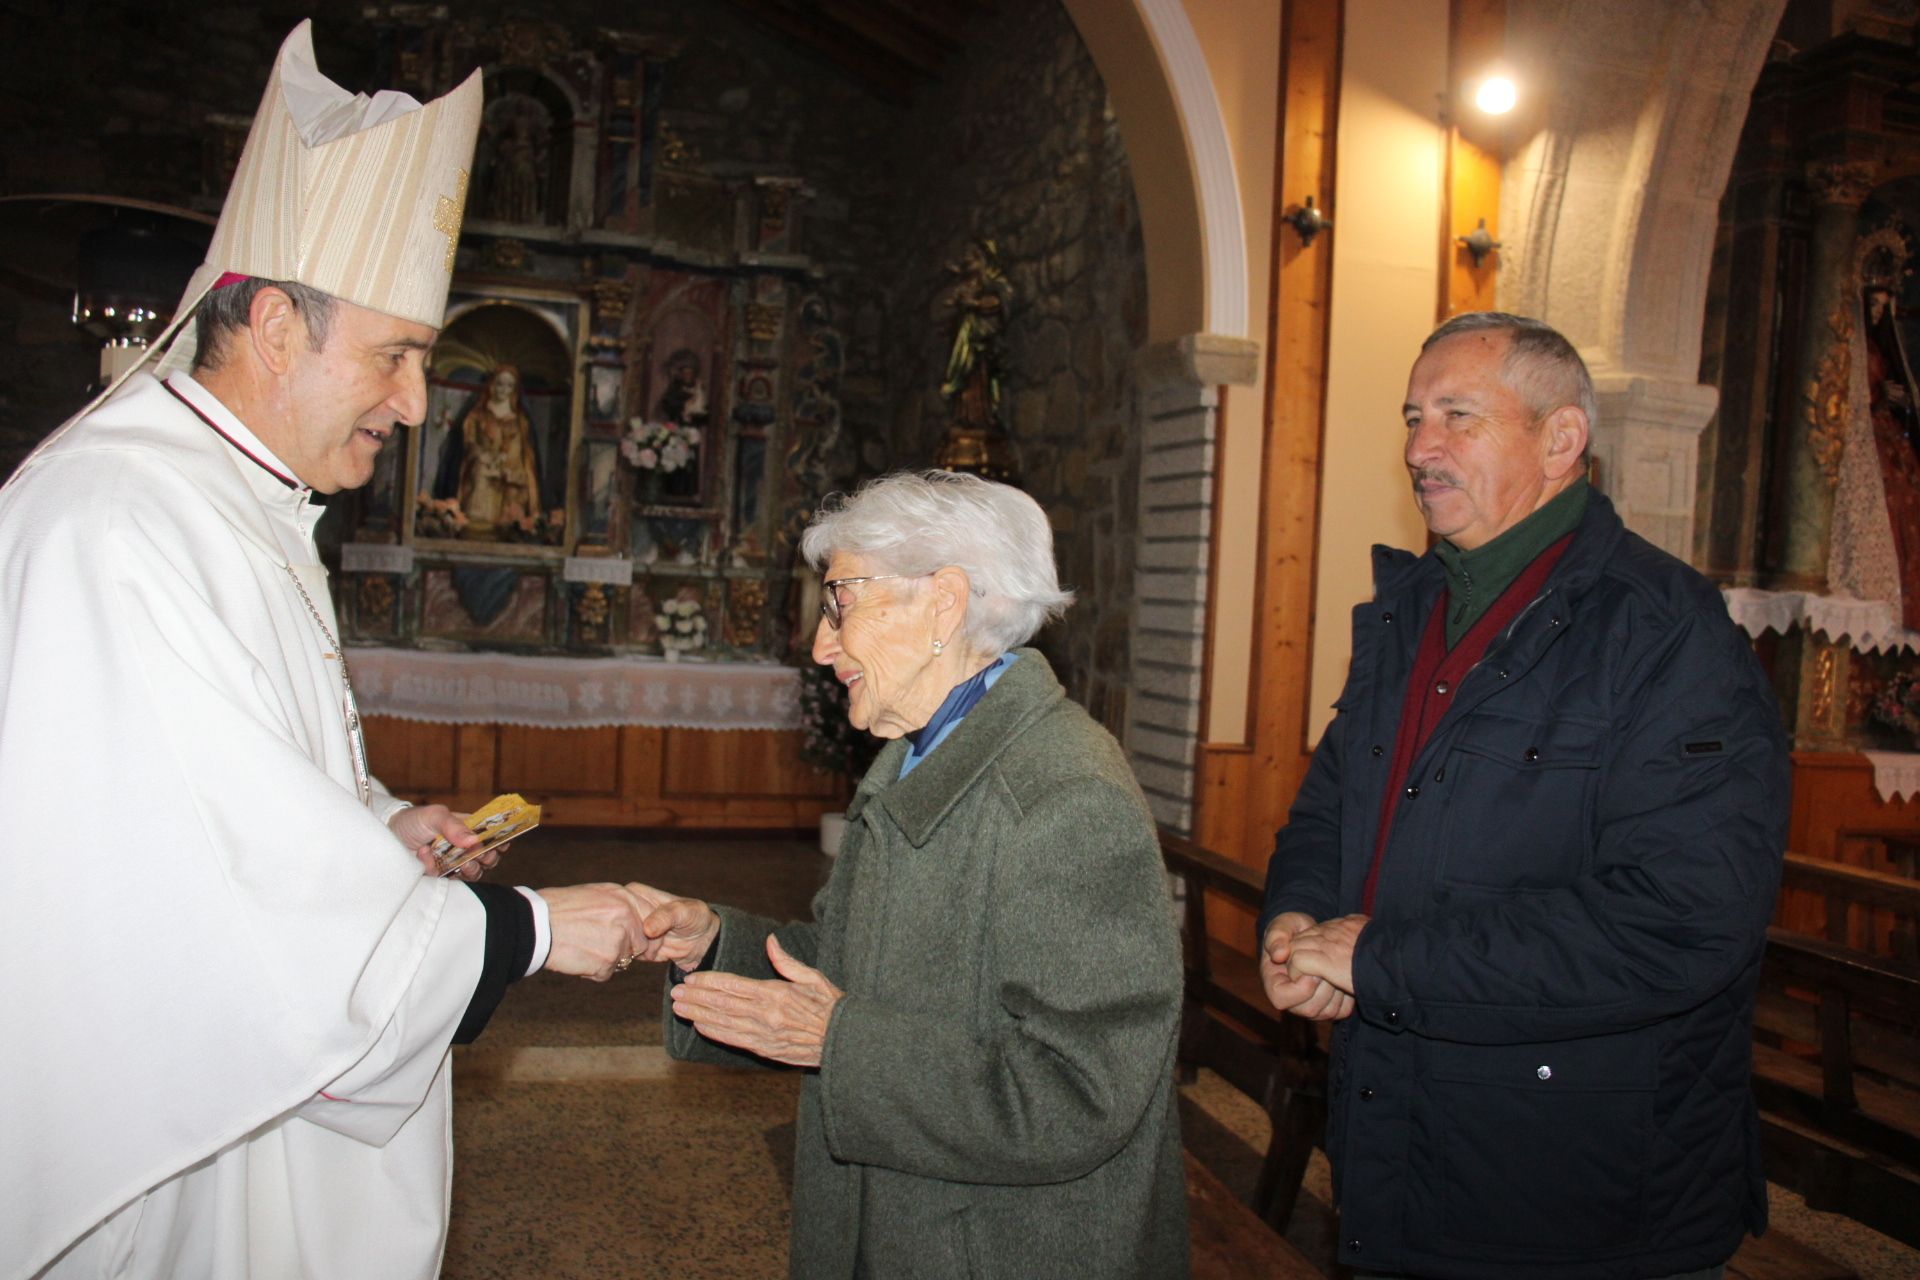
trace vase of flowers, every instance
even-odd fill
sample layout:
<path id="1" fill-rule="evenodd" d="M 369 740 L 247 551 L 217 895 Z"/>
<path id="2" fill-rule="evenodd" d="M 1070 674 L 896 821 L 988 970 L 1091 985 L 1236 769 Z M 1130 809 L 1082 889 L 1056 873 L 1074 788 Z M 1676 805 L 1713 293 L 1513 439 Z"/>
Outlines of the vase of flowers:
<path id="1" fill-rule="evenodd" d="M 849 723 L 846 688 L 835 678 L 831 667 L 810 664 L 800 669 L 801 758 L 808 764 L 846 779 L 849 791 L 870 766 L 882 743 Z M 821 849 L 830 856 L 836 854 L 845 823 L 845 813 L 832 812 L 821 815 Z"/>
<path id="2" fill-rule="evenodd" d="M 634 469 L 639 480 L 640 501 L 644 504 L 658 502 L 663 478 L 691 468 L 696 464 L 701 434 L 699 427 L 670 421 L 650 422 L 634 417 L 621 440 L 621 454 Z"/>
<path id="3" fill-rule="evenodd" d="M 677 598 L 663 602 L 654 616 L 654 620 L 663 654 L 669 661 L 676 661 L 682 653 L 693 652 L 705 648 L 707 641 L 707 623 L 697 599 Z"/>
<path id="4" fill-rule="evenodd" d="M 1869 715 L 1876 722 L 1904 733 L 1920 747 L 1920 670 L 1906 669 L 1895 672 L 1874 697 L 1869 707 Z"/>

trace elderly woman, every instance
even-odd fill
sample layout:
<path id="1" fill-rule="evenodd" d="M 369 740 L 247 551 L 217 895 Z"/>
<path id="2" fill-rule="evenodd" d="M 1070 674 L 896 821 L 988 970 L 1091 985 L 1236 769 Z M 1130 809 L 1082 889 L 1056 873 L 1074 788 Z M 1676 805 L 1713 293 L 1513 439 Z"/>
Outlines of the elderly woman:
<path id="1" fill-rule="evenodd" d="M 676 1058 L 807 1067 L 798 1117 L 791 1262 L 794 1277 L 1182 1277 L 1188 1273 L 1184 1179 L 1171 1074 L 1181 987 L 1177 939 L 1153 824 L 1119 747 L 1063 690 L 1040 653 L 1019 647 L 1072 600 L 1058 585 L 1047 517 L 1025 493 L 973 477 L 936 472 L 885 477 L 814 520 L 801 548 L 827 581 L 812 654 L 848 687 L 850 722 L 890 742 L 856 790 L 839 859 L 807 922 L 782 924 L 633 885 L 650 906 L 648 958 L 674 961 L 666 1044 Z"/>

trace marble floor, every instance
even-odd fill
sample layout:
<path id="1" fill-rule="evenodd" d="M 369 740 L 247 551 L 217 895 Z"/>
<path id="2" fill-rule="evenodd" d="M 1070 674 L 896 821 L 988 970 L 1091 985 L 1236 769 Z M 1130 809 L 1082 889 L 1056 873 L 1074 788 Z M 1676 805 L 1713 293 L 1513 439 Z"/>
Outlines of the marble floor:
<path id="1" fill-rule="evenodd" d="M 754 1280 L 784 1276 L 796 1075 L 672 1063 L 661 1048 L 662 973 L 637 966 L 605 985 L 541 974 L 516 985 L 477 1044 L 455 1051 L 456 1090 L 454 1206 L 444 1273 L 448 1280 L 603 1280 L 667 1276 L 680 1280 Z M 651 838 L 548 830 L 512 849 L 494 879 L 536 886 L 631 879 L 777 916 L 801 916 L 832 865 L 809 844 L 785 839 Z M 1250 1100 L 1205 1071 L 1180 1100 L 1187 1147 L 1237 1193 L 1250 1191 L 1268 1132 L 1264 1112 Z M 1799 1197 L 1771 1188 L 1774 1225 L 1867 1280 L 1920 1278 L 1920 1253 L 1834 1215 L 1809 1211 Z M 1325 1160 L 1316 1153 L 1287 1237 L 1332 1278 L 1334 1225 Z"/>

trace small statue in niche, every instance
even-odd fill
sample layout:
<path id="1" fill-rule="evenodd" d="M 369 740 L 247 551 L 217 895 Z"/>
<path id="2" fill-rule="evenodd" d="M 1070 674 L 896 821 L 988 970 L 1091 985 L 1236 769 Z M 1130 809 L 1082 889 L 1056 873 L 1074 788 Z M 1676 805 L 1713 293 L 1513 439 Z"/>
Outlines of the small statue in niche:
<path id="1" fill-rule="evenodd" d="M 954 403 L 954 424 L 985 429 L 999 424 L 1001 383 L 1002 337 L 1013 288 L 998 265 L 995 247 L 991 240 L 970 241 L 959 262 L 946 264 L 945 271 L 960 278 L 945 303 L 955 309 L 957 318 L 942 393 Z"/>
<path id="2" fill-rule="evenodd" d="M 668 384 L 659 397 L 655 413 L 659 420 L 682 426 L 704 426 L 708 416 L 706 391 L 701 382 L 701 369 L 699 355 L 689 348 L 681 348 L 670 354 L 666 366 Z"/>
<path id="3" fill-rule="evenodd" d="M 941 393 L 952 406 L 945 438 L 935 455 L 935 465 L 945 470 L 969 472 L 994 480 L 1012 482 L 1014 471 L 1011 445 L 1004 433 L 1001 416 L 1001 387 L 1006 317 L 1014 289 L 997 262 L 997 248 L 991 239 L 970 241 L 958 263 L 949 263 L 944 270 L 959 278 L 945 301 L 956 313 L 954 332 Z"/>
<path id="4" fill-rule="evenodd" d="M 484 195 L 484 216 L 493 220 L 530 224 L 544 223 L 547 164 L 544 124 L 545 111 L 536 101 L 514 94 L 498 103 L 491 114 L 496 131 L 490 150 Z"/>
<path id="5" fill-rule="evenodd" d="M 492 372 L 473 408 L 464 416 L 460 427 L 463 450 L 458 489 L 459 506 L 469 522 L 469 536 L 511 525 L 540 513 L 538 468 L 528 417 L 519 404 L 519 372 L 513 365 L 501 365 Z"/>

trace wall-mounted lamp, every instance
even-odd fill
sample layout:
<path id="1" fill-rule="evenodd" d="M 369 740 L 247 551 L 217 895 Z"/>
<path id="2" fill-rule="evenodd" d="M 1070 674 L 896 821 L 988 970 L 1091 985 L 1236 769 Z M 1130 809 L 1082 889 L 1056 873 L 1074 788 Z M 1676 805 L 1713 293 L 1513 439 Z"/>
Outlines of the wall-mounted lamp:
<path id="1" fill-rule="evenodd" d="M 1331 227 L 1333 223 L 1316 208 L 1314 196 L 1308 195 L 1304 204 L 1283 215 L 1283 220 L 1293 227 L 1300 237 L 1303 248 L 1309 246 L 1320 231 Z"/>
<path id="2" fill-rule="evenodd" d="M 1475 92 L 1475 104 L 1480 111 L 1489 115 L 1503 115 L 1512 111 L 1517 103 L 1518 97 L 1517 85 L 1510 76 L 1497 73 L 1484 78 Z"/>
<path id="3" fill-rule="evenodd" d="M 1486 220 L 1483 216 L 1478 221 L 1477 227 L 1467 235 L 1456 237 L 1456 242 L 1466 248 L 1471 258 L 1474 269 L 1481 269 L 1488 255 L 1503 248 L 1502 242 L 1494 240 L 1486 224 Z"/>

